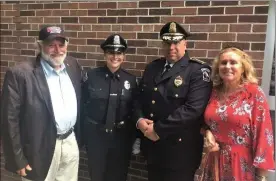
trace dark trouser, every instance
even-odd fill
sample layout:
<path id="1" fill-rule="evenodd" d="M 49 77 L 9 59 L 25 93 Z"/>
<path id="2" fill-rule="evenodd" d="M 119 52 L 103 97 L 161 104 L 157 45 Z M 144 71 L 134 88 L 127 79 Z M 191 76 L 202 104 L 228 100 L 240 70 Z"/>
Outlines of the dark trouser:
<path id="1" fill-rule="evenodd" d="M 87 144 L 86 146 L 87 150 L 89 173 L 92 181 L 125 181 L 127 177 L 128 167 L 130 159 L 131 153 L 131 139 L 130 141 L 131 136 L 127 134 L 120 132 L 107 133 L 100 129 L 95 128 L 91 125 L 87 134 Z"/>
<path id="2" fill-rule="evenodd" d="M 189 170 L 183 169 L 175 170 L 168 168 L 162 168 L 158 166 L 154 165 L 149 165 L 147 166 L 148 170 L 148 181 L 193 181 L 194 179 L 194 175 L 196 170 Z"/>

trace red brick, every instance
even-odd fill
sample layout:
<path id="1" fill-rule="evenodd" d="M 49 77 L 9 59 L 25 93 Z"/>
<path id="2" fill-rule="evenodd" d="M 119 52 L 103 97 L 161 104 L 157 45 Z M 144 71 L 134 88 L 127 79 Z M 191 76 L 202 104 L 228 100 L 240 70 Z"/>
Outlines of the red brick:
<path id="1" fill-rule="evenodd" d="M 61 23 L 61 21 L 60 17 L 44 17 L 44 23 L 54 24 Z M 68 21 L 67 23 L 69 23 Z"/>
<path id="2" fill-rule="evenodd" d="M 240 15 L 239 18 L 239 22 L 243 22 L 256 23 L 266 23 L 267 21 L 267 15 Z"/>
<path id="3" fill-rule="evenodd" d="M 147 16 L 149 17 L 139 17 L 139 23 L 160 23 L 160 17 L 151 17 Z"/>
<path id="4" fill-rule="evenodd" d="M 21 55 L 26 55 L 35 56 L 35 51 L 33 50 L 21 50 Z"/>
<path id="5" fill-rule="evenodd" d="M 106 39 L 87 39 L 87 45 L 99 45 Z M 105 38 L 106 38 L 106 37 L 105 36 Z"/>
<path id="6" fill-rule="evenodd" d="M 82 25 L 76 24 L 65 24 L 64 26 L 64 30 L 67 31 L 71 30 L 76 31 L 81 31 L 82 29 Z"/>
<path id="7" fill-rule="evenodd" d="M 98 23 L 108 23 L 106 24 L 111 23 L 113 23 L 111 24 L 117 23 L 117 18 L 115 17 L 98 17 Z"/>
<path id="8" fill-rule="evenodd" d="M 189 56 L 192 57 L 206 57 L 207 53 L 207 50 L 190 50 L 189 48 L 188 53 L 189 51 Z"/>
<path id="9" fill-rule="evenodd" d="M 142 25 L 122 25 L 122 31 L 142 31 Z"/>
<path id="10" fill-rule="evenodd" d="M 267 25 L 265 24 L 253 24 L 253 32 L 266 32 L 267 28 Z"/>
<path id="11" fill-rule="evenodd" d="M 154 32 L 154 25 L 143 25 L 143 32 Z"/>
<path id="12" fill-rule="evenodd" d="M 111 31 L 111 25 L 92 25 L 92 31 Z"/>
<path id="13" fill-rule="evenodd" d="M 127 69 L 135 69 L 136 68 L 135 63 L 127 62 L 126 61 L 122 63 L 122 68 Z"/>
<path id="14" fill-rule="evenodd" d="M 140 62 L 146 62 L 146 57 L 141 55 L 126 55 L 126 59 L 127 61 Z"/>
<path id="15" fill-rule="evenodd" d="M 205 8 L 198 8 L 198 15 L 207 15 L 220 14 L 224 14 L 224 8 L 222 7 L 215 7 L 207 8 L 203 7 Z"/>
<path id="16" fill-rule="evenodd" d="M 134 14 L 134 16 L 139 15 L 148 15 L 148 9 L 128 9 L 127 11 L 127 15 L 133 16 Z"/>
<path id="17" fill-rule="evenodd" d="M 121 30 L 121 25 L 112 25 L 111 30 L 114 32 L 120 32 Z"/>
<path id="18" fill-rule="evenodd" d="M 187 24 L 196 24 L 209 23 L 210 19 L 210 17 L 208 16 L 194 16 L 190 17 L 185 17 L 185 21 L 183 21 Z"/>
<path id="19" fill-rule="evenodd" d="M 184 20 L 184 17 L 169 16 L 165 16 L 167 17 L 161 17 L 161 23 L 166 24 L 167 22 L 174 21 L 179 23 L 182 24 Z"/>
<path id="20" fill-rule="evenodd" d="M 27 23 L 27 17 L 13 17 L 13 23 Z"/>
<path id="21" fill-rule="evenodd" d="M 79 17 L 79 23 L 86 23 L 90 24 L 93 23 L 97 23 L 97 18 L 95 17 Z"/>
<path id="22" fill-rule="evenodd" d="M 19 55 L 20 55 L 20 49 L 6 49 L 6 54 Z"/>
<path id="23" fill-rule="evenodd" d="M 12 45 L 19 44 L 17 43 L 11 43 L 1 42 L 0 47 L 3 48 L 17 48 Z"/>
<path id="24" fill-rule="evenodd" d="M 216 57 L 219 53 L 219 50 L 208 50 L 207 53 L 207 57 L 212 58 Z M 203 57 L 202 55 L 201 57 Z"/>
<path id="25" fill-rule="evenodd" d="M 265 34 L 238 34 L 237 39 L 237 41 L 242 41 L 257 42 L 261 42 L 265 41 Z"/>
<path id="26" fill-rule="evenodd" d="M 144 70 L 147 65 L 146 63 L 136 63 L 136 69 L 143 70 Z"/>
<path id="27" fill-rule="evenodd" d="M 28 45 L 28 49 L 35 50 L 37 49 L 37 45 L 35 44 L 26 44 Z"/>
<path id="28" fill-rule="evenodd" d="M 24 10 L 28 10 L 28 5 L 26 4 L 21 3 L 19 4 L 14 4 L 13 9 L 14 10 L 18 10 L 23 11 Z"/>
<path id="29" fill-rule="evenodd" d="M 12 32 L 13 36 L 27 36 L 27 31 L 14 31 Z M 3 35 L 5 35 L 3 30 L 1 33 Z M 10 33 L 9 35 L 11 35 Z M 11 31 L 10 32 L 11 34 Z"/>
<path id="30" fill-rule="evenodd" d="M 125 8 L 137 8 L 137 2 L 118 2 L 118 9 Z"/>
<path id="31" fill-rule="evenodd" d="M 188 37 L 189 40 L 207 40 L 207 33 L 193 33 L 192 36 Z"/>
<path id="32" fill-rule="evenodd" d="M 35 16 L 35 11 L 20 11 L 20 16 Z"/>
<path id="33" fill-rule="evenodd" d="M 77 38 L 78 36 L 77 37 L 77 32 L 70 31 L 66 31 L 64 32 L 65 36 L 70 37 L 72 37 Z"/>
<path id="34" fill-rule="evenodd" d="M 262 51 L 255 52 L 251 51 L 244 51 L 247 53 L 251 56 L 253 60 L 263 60 L 264 56 L 264 52 Z"/>
<path id="35" fill-rule="evenodd" d="M 210 4 L 210 2 L 208 1 L 186 1 L 185 4 L 187 6 L 197 6 L 195 7 L 200 6 L 209 6 Z"/>
<path id="36" fill-rule="evenodd" d="M 70 10 L 70 16 L 87 16 L 88 15 L 88 11 L 86 10 Z"/>
<path id="37" fill-rule="evenodd" d="M 79 4 L 79 8 L 77 9 L 97 9 L 98 5 L 96 2 L 85 2 L 87 3 L 80 2 Z"/>
<path id="38" fill-rule="evenodd" d="M 8 42 L 18 42 L 18 39 L 19 37 L 3 36 L 5 37 L 1 37 L 1 41 Z M 20 38 L 22 38 L 21 36 Z M 28 38 L 27 36 L 26 38 Z"/>
<path id="39" fill-rule="evenodd" d="M 6 30 L 1 30 L 1 36 L 6 35 L 4 36 L 8 35 L 12 35 L 13 34 L 12 31 Z"/>
<path id="40" fill-rule="evenodd" d="M 143 8 L 146 7 L 151 8 L 156 7 L 160 7 L 160 1 L 140 1 L 138 2 L 139 4 L 139 8 Z"/>
<path id="41" fill-rule="evenodd" d="M 112 32 L 97 32 L 97 39 L 106 39 L 111 33 Z M 92 39 L 90 42 L 91 44 Z M 88 41 L 87 44 L 89 44 Z"/>
<path id="42" fill-rule="evenodd" d="M 83 31 L 92 31 L 92 25 L 83 25 Z"/>
<path id="43" fill-rule="evenodd" d="M 43 7 L 43 4 L 28 4 L 27 7 L 28 5 L 28 10 L 29 10 L 36 9 L 34 10 L 39 9 L 43 9 L 44 5 Z"/>
<path id="44" fill-rule="evenodd" d="M 184 6 L 184 1 L 162 1 L 161 3 L 161 7 L 180 7 Z"/>
<path id="45" fill-rule="evenodd" d="M 251 43 L 251 50 L 254 51 L 263 51 L 265 48 L 265 43 Z"/>
<path id="46" fill-rule="evenodd" d="M 38 35 L 38 31 L 28 31 L 28 36 L 30 36 L 37 37 Z"/>
<path id="47" fill-rule="evenodd" d="M 115 2 L 99 2 L 98 4 L 98 8 L 101 9 L 106 9 L 117 8 L 117 3 Z"/>
<path id="48" fill-rule="evenodd" d="M 95 60 L 91 60 L 87 59 L 89 60 L 85 59 L 87 60 L 83 59 L 78 59 L 79 64 L 82 66 L 95 66 Z"/>
<path id="49" fill-rule="evenodd" d="M 269 3 L 269 1 L 241 1 L 240 4 L 243 5 L 268 5 Z"/>
<path id="50" fill-rule="evenodd" d="M 148 41 L 148 47 L 151 47 L 162 48 L 162 44 L 161 40 L 156 40 L 158 41 L 150 40 L 152 41 Z"/>
<path id="51" fill-rule="evenodd" d="M 78 17 L 61 17 L 61 23 L 78 23 Z"/>
<path id="52" fill-rule="evenodd" d="M 207 25 L 190 25 L 190 31 L 193 32 L 214 32 L 215 30 L 215 25 L 205 24 Z"/>
<path id="53" fill-rule="evenodd" d="M 226 7 L 225 12 L 225 14 L 253 14 L 253 7 Z"/>
<path id="54" fill-rule="evenodd" d="M 137 33 L 137 38 L 140 39 L 158 39 L 159 38 L 159 34 L 157 33 Z"/>
<path id="55" fill-rule="evenodd" d="M 126 16 L 126 10 L 124 9 L 117 10 L 116 8 L 116 10 L 108 9 L 107 12 L 107 16 Z"/>
<path id="56" fill-rule="evenodd" d="M 86 53 L 81 53 L 73 52 L 69 52 L 69 55 L 76 58 L 86 59 Z"/>
<path id="57" fill-rule="evenodd" d="M 172 14 L 175 15 L 196 15 L 197 11 L 197 8 L 173 8 L 173 10 Z"/>
<path id="58" fill-rule="evenodd" d="M 251 24 L 230 24 L 230 32 L 250 32 L 251 30 Z"/>
<path id="59" fill-rule="evenodd" d="M 90 59 L 99 60 L 103 60 L 104 58 L 104 57 L 103 53 L 95 54 L 97 53 L 87 53 L 87 58 Z"/>
<path id="60" fill-rule="evenodd" d="M 232 16 L 211 16 L 211 23 L 237 23 L 237 18 L 238 20 L 237 16 L 236 16 L 230 15 Z"/>
<path id="61" fill-rule="evenodd" d="M 14 11 L 0 11 L 2 12 L 6 15 L 3 16 L 20 16 L 20 11 L 16 10 Z"/>
<path id="62" fill-rule="evenodd" d="M 28 17 L 28 23 L 43 23 L 43 18 L 39 17 Z"/>
<path id="63" fill-rule="evenodd" d="M 52 14 L 52 10 L 37 10 L 36 12 L 36 16 L 51 16 Z"/>
<path id="64" fill-rule="evenodd" d="M 127 23 L 132 24 L 137 24 L 138 19 L 136 18 L 138 17 L 118 17 L 118 23 L 125 24 L 129 24 Z"/>
<path id="65" fill-rule="evenodd" d="M 13 18 L 11 17 L 2 17 L 1 15 L 1 23 L 12 23 L 13 22 Z"/>
<path id="66" fill-rule="evenodd" d="M 157 55 L 158 53 L 158 49 L 156 48 L 137 48 L 137 54 L 148 55 Z"/>
<path id="67" fill-rule="evenodd" d="M 16 30 L 27 30 L 31 29 L 31 25 L 29 24 L 16 24 Z"/>
<path id="68" fill-rule="evenodd" d="M 38 30 L 36 31 L 40 30 L 39 25 L 37 24 L 31 24 L 31 30 Z M 43 20 L 42 21 L 43 23 Z"/>
<path id="69" fill-rule="evenodd" d="M 33 37 L 20 37 L 20 42 L 23 43 L 34 43 L 36 39 Z"/>
<path id="70" fill-rule="evenodd" d="M 248 42 L 244 43 L 236 42 L 223 42 L 222 44 L 222 48 L 226 47 L 233 46 L 240 48 L 244 50 L 249 50 L 250 46 L 250 43 Z"/>
<path id="71" fill-rule="evenodd" d="M 9 29 L 8 26 L 9 28 L 9 24 L 0 24 L 0 29 Z"/>
<path id="72" fill-rule="evenodd" d="M 195 48 L 198 49 L 220 49 L 221 47 L 221 43 L 219 42 L 195 42 Z"/>
<path id="73" fill-rule="evenodd" d="M 60 4 L 56 3 L 51 3 L 53 4 L 44 4 L 44 9 L 60 9 Z"/>
<path id="74" fill-rule="evenodd" d="M 78 46 L 78 52 L 95 52 L 96 48 L 95 46 L 90 46 L 84 45 L 86 46 Z"/>
<path id="75" fill-rule="evenodd" d="M 161 8 L 163 9 L 150 9 L 149 11 L 149 15 L 171 15 L 171 9 L 167 9 Z"/>
<path id="76" fill-rule="evenodd" d="M 88 16 L 106 16 L 106 10 L 88 10 Z"/>
<path id="77" fill-rule="evenodd" d="M 256 6 L 255 9 L 255 14 L 268 14 L 268 6 Z"/>
<path id="78" fill-rule="evenodd" d="M 69 41 L 70 45 L 85 45 L 86 43 L 86 39 L 74 38 L 70 38 Z"/>
<path id="79" fill-rule="evenodd" d="M 52 12 L 52 16 L 69 16 L 69 10 L 53 10 Z"/>
<path id="80" fill-rule="evenodd" d="M 237 5 L 240 3 L 237 1 L 212 1 L 211 4 L 212 2 L 212 6 L 230 6 L 233 5 L 231 6 Z"/>
<path id="81" fill-rule="evenodd" d="M 209 40 L 220 41 L 235 41 L 236 37 L 236 34 L 234 33 L 210 33 L 209 36 Z"/>
<path id="82" fill-rule="evenodd" d="M 96 36 L 96 32 L 78 32 L 78 37 L 81 38 L 95 38 Z"/>
<path id="83" fill-rule="evenodd" d="M 120 35 L 121 35 L 126 39 L 136 39 L 137 37 L 136 36 L 136 32 L 121 32 Z"/>
<path id="84" fill-rule="evenodd" d="M 79 7 L 79 3 L 61 3 L 61 9 L 78 9 Z"/>
<path id="85" fill-rule="evenodd" d="M 216 26 L 216 32 L 228 32 L 228 28 L 229 30 L 228 25 L 227 23 L 227 25 L 223 24 L 224 25 L 218 24 Z"/>
<path id="86" fill-rule="evenodd" d="M 5 4 L 1 3 L 0 5 L 2 6 L 0 6 L 1 10 L 13 10 L 13 5 L 11 4 Z"/>
<path id="87" fill-rule="evenodd" d="M 129 46 L 132 47 L 130 46 L 137 47 L 146 47 L 147 45 L 147 41 L 145 40 L 128 40 L 127 42 L 128 46 Z"/>

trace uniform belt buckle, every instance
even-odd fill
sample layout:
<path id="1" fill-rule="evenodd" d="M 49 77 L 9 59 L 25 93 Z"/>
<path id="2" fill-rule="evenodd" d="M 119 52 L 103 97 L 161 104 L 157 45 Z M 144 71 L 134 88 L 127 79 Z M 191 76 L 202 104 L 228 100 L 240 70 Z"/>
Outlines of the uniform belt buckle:
<path id="1" fill-rule="evenodd" d="M 68 130 L 70 131 L 67 131 L 67 132 L 63 134 L 59 134 L 57 135 L 57 139 L 61 140 L 65 139 L 73 132 L 74 128 L 73 127 Z"/>

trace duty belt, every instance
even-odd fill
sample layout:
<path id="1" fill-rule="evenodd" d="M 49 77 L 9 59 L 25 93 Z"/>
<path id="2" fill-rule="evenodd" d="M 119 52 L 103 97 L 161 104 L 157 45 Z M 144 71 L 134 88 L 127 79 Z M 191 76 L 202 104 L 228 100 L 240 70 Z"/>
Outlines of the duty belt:
<path id="1" fill-rule="evenodd" d="M 74 131 L 74 127 L 73 127 L 69 129 L 70 130 L 65 133 L 63 134 L 57 134 L 57 139 L 61 140 L 65 139 Z"/>

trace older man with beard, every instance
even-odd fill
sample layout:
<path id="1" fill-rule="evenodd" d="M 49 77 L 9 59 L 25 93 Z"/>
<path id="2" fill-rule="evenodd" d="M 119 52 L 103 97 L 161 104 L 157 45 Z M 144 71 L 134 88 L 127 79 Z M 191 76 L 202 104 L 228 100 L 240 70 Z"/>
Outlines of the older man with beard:
<path id="1" fill-rule="evenodd" d="M 79 151 L 77 142 L 79 137 L 79 116 L 81 79 L 81 69 L 76 60 L 67 56 L 68 39 L 64 36 L 63 31 L 60 27 L 52 26 L 46 26 L 40 30 L 38 45 L 40 52 L 35 59 L 21 62 L 15 66 L 10 68 L 6 73 L 3 87 L 1 103 L 1 122 L 3 146 L 6 166 L 5 164 L 6 169 L 20 175 L 23 181 L 31 180 L 40 181 L 76 181 L 78 175 Z"/>

